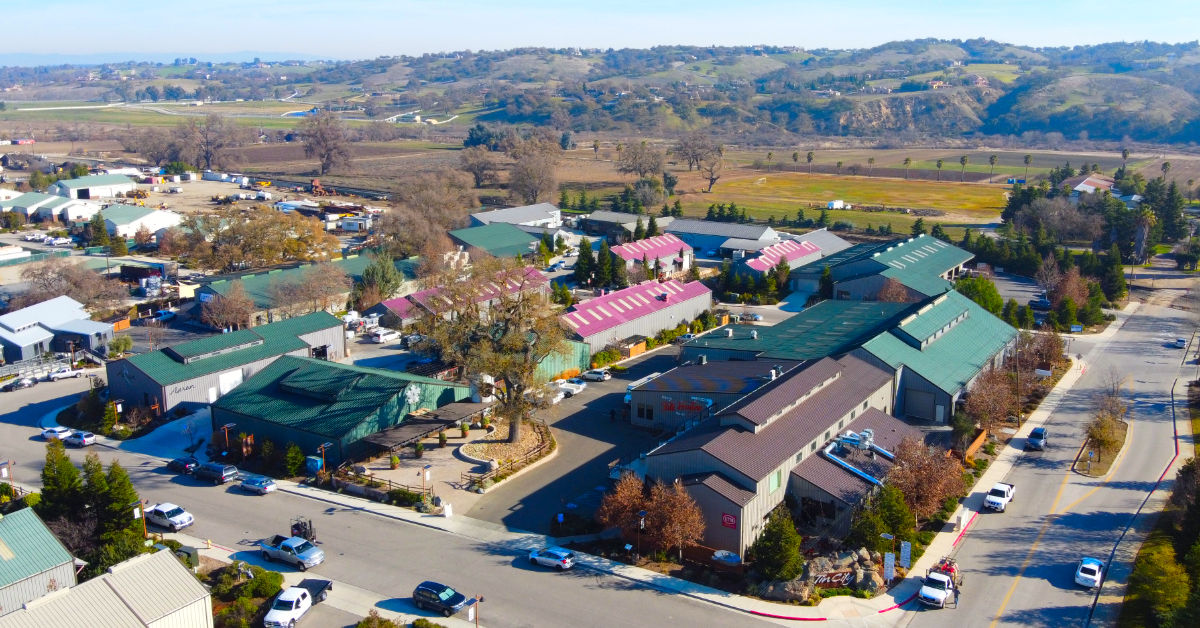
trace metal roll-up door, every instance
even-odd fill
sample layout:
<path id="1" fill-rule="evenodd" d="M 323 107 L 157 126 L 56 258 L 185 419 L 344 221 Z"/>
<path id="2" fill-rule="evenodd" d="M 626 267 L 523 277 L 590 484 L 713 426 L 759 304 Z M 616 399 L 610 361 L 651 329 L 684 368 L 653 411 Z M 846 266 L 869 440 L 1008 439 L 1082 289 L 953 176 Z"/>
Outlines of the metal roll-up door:
<path id="1" fill-rule="evenodd" d="M 906 388 L 905 391 L 905 413 L 909 416 L 930 420 L 934 419 L 935 405 L 935 395 L 930 392 Z"/>

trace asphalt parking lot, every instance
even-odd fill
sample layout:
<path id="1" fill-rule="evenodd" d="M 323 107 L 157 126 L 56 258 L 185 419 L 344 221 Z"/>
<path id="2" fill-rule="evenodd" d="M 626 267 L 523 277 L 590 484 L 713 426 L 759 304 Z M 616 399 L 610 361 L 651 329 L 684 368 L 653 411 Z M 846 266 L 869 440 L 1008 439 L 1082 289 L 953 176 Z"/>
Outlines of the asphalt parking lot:
<path id="1" fill-rule="evenodd" d="M 1006 302 L 1011 298 L 1016 300 L 1019 305 L 1026 305 L 1031 300 L 1038 298 L 1042 290 L 1034 279 L 1007 273 L 998 273 L 992 278 L 997 289 Z"/>
<path id="2" fill-rule="evenodd" d="M 670 346 L 624 363 L 628 370 L 605 382 L 589 382 L 585 391 L 561 402 L 539 416 L 549 424 L 558 443 L 558 450 L 553 458 L 537 467 L 493 487 L 467 512 L 467 516 L 533 532 L 552 533 L 551 524 L 556 514 L 568 511 L 588 518 L 597 506 L 603 493 L 610 485 L 608 464 L 624 456 L 633 455 L 657 440 L 656 433 L 633 427 L 624 417 L 624 394 L 629 383 L 654 372 L 664 372 L 675 366 L 677 347 Z"/>

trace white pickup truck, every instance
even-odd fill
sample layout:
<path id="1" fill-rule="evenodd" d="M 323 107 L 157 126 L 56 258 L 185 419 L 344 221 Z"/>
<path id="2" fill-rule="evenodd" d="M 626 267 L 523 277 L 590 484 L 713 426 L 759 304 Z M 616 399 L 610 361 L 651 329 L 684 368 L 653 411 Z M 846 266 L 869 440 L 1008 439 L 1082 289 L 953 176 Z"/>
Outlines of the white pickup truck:
<path id="1" fill-rule="evenodd" d="M 67 378 L 77 378 L 81 377 L 85 374 L 83 370 L 73 369 L 68 366 L 65 366 L 56 368 L 50 372 L 47 376 L 48 381 L 56 381 Z"/>
<path id="2" fill-rule="evenodd" d="M 1015 498 L 1015 486 L 1005 483 L 996 483 L 987 494 L 984 501 L 983 506 L 1000 512 L 1004 512 L 1009 504 Z"/>
<path id="3" fill-rule="evenodd" d="M 315 604 L 326 600 L 332 587 L 332 581 L 306 578 L 297 585 L 284 590 L 278 596 L 272 603 L 271 608 L 266 615 L 263 623 L 266 628 L 294 628 L 298 620 Z"/>

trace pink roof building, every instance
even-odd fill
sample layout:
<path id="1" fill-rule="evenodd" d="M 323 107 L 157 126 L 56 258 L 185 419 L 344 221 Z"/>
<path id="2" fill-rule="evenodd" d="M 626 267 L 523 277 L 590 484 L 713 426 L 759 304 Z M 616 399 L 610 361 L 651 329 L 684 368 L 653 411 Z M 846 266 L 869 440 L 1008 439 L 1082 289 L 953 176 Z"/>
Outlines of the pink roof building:
<path id="1" fill-rule="evenodd" d="M 484 286 L 478 295 L 477 302 L 491 301 L 502 294 L 511 294 L 521 291 L 533 289 L 545 290 L 549 282 L 549 278 L 536 268 L 530 266 L 514 272 L 508 277 L 500 277 Z M 447 298 L 439 296 L 440 288 L 436 287 L 416 292 L 406 298 L 432 313 L 440 313 L 446 310 L 451 304 Z"/>
<path id="2" fill-rule="evenodd" d="M 821 254 L 821 249 L 811 242 L 806 241 L 784 240 L 779 243 L 762 249 L 758 257 L 746 262 L 746 266 L 761 273 L 767 272 L 776 266 L 781 259 L 786 259 L 790 267 L 794 268 L 820 258 Z"/>
<path id="3" fill-rule="evenodd" d="M 559 317 L 566 327 L 591 346 L 592 354 L 601 351 L 609 344 L 637 335 L 652 337 L 661 331 L 676 327 L 682 322 L 690 323 L 711 306 L 711 290 L 698 281 L 684 283 L 674 280 L 663 282 L 648 281 L 577 304 Z"/>
<path id="4" fill-rule="evenodd" d="M 660 260 L 660 265 L 666 265 L 672 267 L 676 270 L 686 270 L 690 267 L 692 254 L 692 247 L 671 233 L 641 240 L 632 242 L 610 248 L 612 254 L 620 258 L 624 261 L 627 268 L 631 268 L 635 261 L 639 263 L 644 259 L 653 264 L 655 260 Z"/>

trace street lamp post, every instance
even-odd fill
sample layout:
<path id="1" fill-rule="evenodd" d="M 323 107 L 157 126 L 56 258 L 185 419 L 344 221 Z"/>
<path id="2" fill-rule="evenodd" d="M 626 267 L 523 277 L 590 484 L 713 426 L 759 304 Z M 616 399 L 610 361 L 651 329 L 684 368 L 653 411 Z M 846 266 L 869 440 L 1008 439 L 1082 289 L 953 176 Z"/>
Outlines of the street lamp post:
<path id="1" fill-rule="evenodd" d="M 326 470 L 325 461 L 325 451 L 334 445 L 330 442 L 326 442 L 317 448 L 321 455 L 322 462 L 320 471 L 323 472 Z"/>
<path id="2" fill-rule="evenodd" d="M 479 624 L 479 605 L 485 601 L 484 596 L 477 596 L 474 603 L 475 611 L 475 620 L 476 628 L 478 628 Z"/>
<path id="3" fill-rule="evenodd" d="M 148 533 L 145 520 L 145 515 L 141 500 L 137 500 L 128 505 L 127 508 L 135 508 L 135 517 L 141 519 L 143 526 L 143 539 L 148 538 Z"/>
<path id="4" fill-rule="evenodd" d="M 1022 400 L 1019 373 L 1020 368 L 1019 359 L 1020 348 L 1015 348 L 1014 353 L 1014 369 L 1016 381 L 1016 394 L 1015 398 L 1016 410 L 1016 417 L 1019 429 L 1022 423 Z"/>
<path id="5" fill-rule="evenodd" d="M 228 423 L 221 427 L 221 429 L 224 433 L 226 444 L 227 451 L 231 445 L 229 434 L 229 430 L 237 426 L 235 423 Z"/>
<path id="6" fill-rule="evenodd" d="M 639 522 L 639 526 L 637 540 L 638 544 L 638 548 L 637 554 L 639 560 L 640 558 L 640 540 L 642 533 L 643 528 L 644 530 L 645 519 L 648 514 L 648 512 L 644 510 L 638 512 Z"/>
<path id="7" fill-rule="evenodd" d="M 421 476 L 422 482 L 422 493 L 424 493 L 426 489 L 426 483 L 430 478 L 430 471 L 432 467 L 432 464 L 427 464 L 417 473 Z"/>

